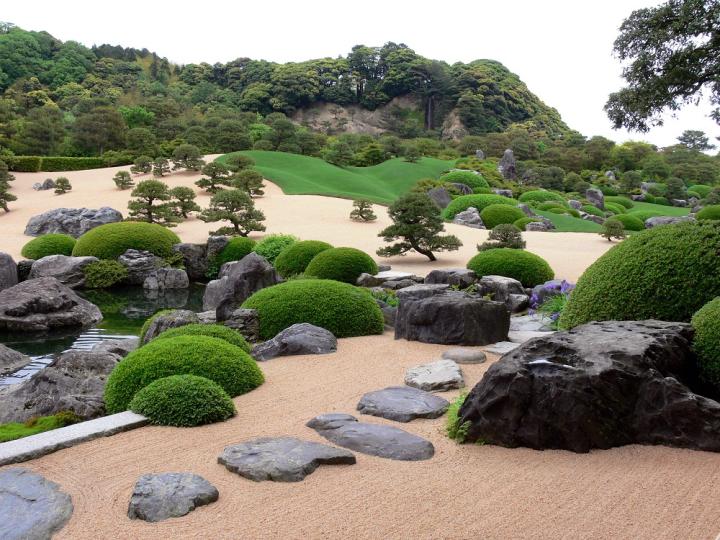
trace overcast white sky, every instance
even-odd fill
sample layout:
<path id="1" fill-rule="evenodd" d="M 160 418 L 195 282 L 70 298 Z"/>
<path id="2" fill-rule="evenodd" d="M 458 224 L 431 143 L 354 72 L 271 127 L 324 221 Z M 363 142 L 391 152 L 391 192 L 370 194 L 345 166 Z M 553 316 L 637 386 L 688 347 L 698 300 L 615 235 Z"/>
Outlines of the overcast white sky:
<path id="1" fill-rule="evenodd" d="M 720 127 L 707 117 L 710 108 L 687 107 L 676 119 L 668 118 L 666 125 L 645 135 L 612 130 L 603 109 L 608 94 L 622 86 L 620 63 L 612 56 L 612 44 L 622 21 L 632 10 L 657 4 L 662 0 L 551 0 L 457 1 L 362 0 L 353 2 L 324 0 L 221 1 L 217 0 L 161 2 L 130 0 L 113 3 L 82 0 L 63 2 L 45 0 L 4 2 L 0 18 L 30 30 L 46 30 L 61 40 L 75 40 L 87 45 L 106 43 L 149 49 L 177 63 L 225 62 L 241 56 L 283 62 L 346 54 L 354 44 L 381 45 L 388 41 L 404 43 L 426 57 L 452 62 L 488 58 L 500 61 L 519 76 L 543 101 L 559 110 L 567 124 L 587 135 L 602 134 L 615 140 L 642 139 L 661 146 L 671 145 L 684 129 L 702 129 L 713 137 L 720 135 Z"/>

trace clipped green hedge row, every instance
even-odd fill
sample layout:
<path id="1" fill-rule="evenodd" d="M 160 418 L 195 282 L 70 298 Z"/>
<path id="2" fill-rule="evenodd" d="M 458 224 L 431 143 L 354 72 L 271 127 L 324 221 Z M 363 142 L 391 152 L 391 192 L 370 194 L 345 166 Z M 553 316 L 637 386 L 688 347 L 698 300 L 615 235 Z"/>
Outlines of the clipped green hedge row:
<path id="1" fill-rule="evenodd" d="M 101 168 L 106 166 L 105 159 L 98 157 L 69 157 L 47 156 L 8 156 L 1 158 L 7 163 L 9 170 L 19 172 L 36 172 L 43 171 L 47 172 L 68 171 L 72 171 Z"/>
<path id="2" fill-rule="evenodd" d="M 608 219 L 622 223 L 624 229 L 630 231 L 640 231 L 645 229 L 644 222 L 640 219 L 632 214 L 618 214 Z"/>
<path id="3" fill-rule="evenodd" d="M 239 332 L 221 324 L 203 324 L 197 323 L 169 329 L 161 333 L 153 340 L 173 338 L 179 336 L 208 336 L 220 339 L 238 347 L 248 353 L 251 353 L 251 348 L 245 339 Z"/>
<path id="4" fill-rule="evenodd" d="M 520 219 L 525 217 L 524 211 L 516 207 L 503 204 L 491 204 L 482 210 L 480 214 L 483 223 L 487 229 L 492 229 L 496 226 L 502 224 L 511 224 Z"/>
<path id="5" fill-rule="evenodd" d="M 471 207 L 476 208 L 480 213 L 485 208 L 493 204 L 502 204 L 512 206 L 517 206 L 517 201 L 500 195 L 492 194 L 472 194 L 458 197 L 452 200 L 448 206 L 442 211 L 442 217 L 447 220 L 451 220 L 459 213 L 466 210 Z"/>
<path id="6" fill-rule="evenodd" d="M 691 323 L 695 331 L 693 346 L 698 357 L 700 372 L 703 379 L 715 385 L 720 385 L 720 297 L 717 297 L 706 304 L 692 316 Z"/>

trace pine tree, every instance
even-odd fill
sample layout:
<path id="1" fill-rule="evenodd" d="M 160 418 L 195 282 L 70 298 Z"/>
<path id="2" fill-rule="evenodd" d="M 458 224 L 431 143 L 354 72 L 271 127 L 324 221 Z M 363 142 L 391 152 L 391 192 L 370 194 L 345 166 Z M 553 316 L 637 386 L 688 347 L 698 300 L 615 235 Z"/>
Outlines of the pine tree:
<path id="1" fill-rule="evenodd" d="M 229 221 L 233 227 L 223 227 L 212 234 L 223 234 L 238 235 L 246 237 L 251 231 L 263 231 L 267 228 L 261 223 L 265 218 L 264 214 L 255 208 L 252 198 L 242 190 L 237 189 L 221 190 L 212 197 L 209 208 L 203 210 L 199 218 L 206 222 Z"/>
<path id="2" fill-rule="evenodd" d="M 173 214 L 173 206 L 167 202 L 172 198 L 168 187 L 164 182 L 156 180 L 143 180 L 133 190 L 131 195 L 137 198 L 128 202 L 129 215 L 137 221 L 143 221 L 151 223 L 157 223 L 169 227 L 173 227 L 181 219 Z"/>
<path id="3" fill-rule="evenodd" d="M 196 194 L 191 188 L 183 186 L 171 188 L 169 192 L 173 200 L 172 205 L 174 214 L 187 219 L 189 212 L 200 212 L 201 210 L 200 206 L 195 201 Z"/>
<path id="4" fill-rule="evenodd" d="M 215 162 L 211 162 L 202 167 L 202 172 L 205 176 L 194 183 L 199 187 L 205 189 L 206 192 L 213 194 L 223 189 L 221 186 L 226 186 L 230 185 L 230 170 L 223 164 Z"/>
<path id="5" fill-rule="evenodd" d="M 156 177 L 162 177 L 166 174 L 170 174 L 170 167 L 169 162 L 166 158 L 159 157 L 154 160 L 152 168 L 153 175 Z"/>
<path id="6" fill-rule="evenodd" d="M 153 171 L 154 160 L 150 156 L 142 155 L 135 159 L 131 167 L 130 171 L 134 174 L 145 174 L 149 173 Z"/>
<path id="7" fill-rule="evenodd" d="M 64 194 L 69 191 L 72 190 L 72 186 L 68 178 L 64 177 L 60 177 L 55 180 L 55 194 L 60 195 Z"/>
<path id="8" fill-rule="evenodd" d="M 129 172 L 125 171 L 118 171 L 113 178 L 115 185 L 121 190 L 125 190 L 131 188 L 135 185 Z"/>
<path id="9" fill-rule="evenodd" d="M 366 200 L 354 200 L 353 205 L 354 209 L 351 211 L 350 216 L 351 219 L 357 221 L 364 221 L 366 222 L 375 221 L 377 218 L 373 211 L 371 202 Z"/>
<path id="10" fill-rule="evenodd" d="M 263 175 L 253 169 L 242 169 L 231 177 L 231 185 L 236 188 L 244 191 L 252 197 L 260 196 L 264 195 Z"/>

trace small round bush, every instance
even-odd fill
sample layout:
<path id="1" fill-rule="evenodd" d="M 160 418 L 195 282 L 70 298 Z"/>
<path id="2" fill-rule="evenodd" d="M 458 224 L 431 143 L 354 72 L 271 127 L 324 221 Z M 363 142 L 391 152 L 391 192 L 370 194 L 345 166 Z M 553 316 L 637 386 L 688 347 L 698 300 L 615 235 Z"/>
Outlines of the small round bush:
<path id="1" fill-rule="evenodd" d="M 182 241 L 175 233 L 160 225 L 143 222 L 132 222 L 128 221 L 106 224 L 93 228 L 78 239 L 72 252 L 73 256 L 94 256 L 100 259 L 116 259 L 128 249 L 144 250 L 149 251 L 160 257 L 171 257 L 173 253 L 172 246 Z"/>
<path id="2" fill-rule="evenodd" d="M 325 328 L 339 338 L 376 334 L 381 334 L 384 328 L 383 315 L 372 296 L 365 290 L 348 284 L 330 280 L 310 279 L 298 279 L 260 290 L 243 303 L 242 307 L 258 310 L 260 325 L 260 337 L 265 340 L 270 339 L 289 326 L 299 323 L 308 323 Z"/>
<path id="3" fill-rule="evenodd" d="M 86 265 L 83 270 L 85 277 L 85 288 L 108 288 L 118 284 L 125 280 L 128 276 L 128 271 L 126 267 L 117 261 L 113 260 L 99 260 Z"/>
<path id="4" fill-rule="evenodd" d="M 537 209 L 541 211 L 549 211 L 555 208 L 555 209 L 560 208 L 563 212 L 566 208 L 566 206 L 556 201 L 549 201 L 547 202 L 543 202 L 536 206 Z"/>
<path id="5" fill-rule="evenodd" d="M 68 256 L 72 255 L 74 246 L 76 245 L 76 240 L 72 237 L 68 235 L 51 233 L 40 236 L 30 241 L 23 246 L 21 253 L 24 258 L 37 260 L 49 255 L 64 255 Z"/>
<path id="6" fill-rule="evenodd" d="M 649 203 L 652 204 L 656 204 L 656 197 L 646 193 L 644 196 L 643 202 Z"/>
<path id="7" fill-rule="evenodd" d="M 691 323 L 695 331 L 693 346 L 698 358 L 700 374 L 703 379 L 715 385 L 720 385 L 720 296 L 706 304 L 692 316 Z"/>
<path id="8" fill-rule="evenodd" d="M 503 204 L 492 204 L 483 209 L 480 215 L 486 228 L 491 229 L 500 224 L 511 224 L 517 220 L 525 217 L 524 212 L 519 208 Z"/>
<path id="9" fill-rule="evenodd" d="M 699 200 L 703 198 L 703 196 L 699 193 L 688 189 L 687 194 L 688 199 L 694 198 Z"/>
<path id="10" fill-rule="evenodd" d="M 204 377 L 187 375 L 175 375 L 159 379 L 138 391 L 128 406 L 133 412 L 144 415 L 154 424 L 181 427 L 192 427 L 227 420 L 236 414 L 235 406 L 226 392 L 216 383 Z"/>
<path id="11" fill-rule="evenodd" d="M 535 254 L 522 250 L 506 248 L 499 248 L 480 252 L 468 262 L 467 268 L 474 271 L 478 276 L 497 275 L 513 278 L 521 282 L 524 287 L 532 287 L 550 280 L 554 278 L 554 272 L 547 262 Z"/>
<path id="12" fill-rule="evenodd" d="M 583 205 L 581 209 L 583 211 L 586 213 L 600 217 L 604 218 L 605 216 L 604 212 L 598 208 L 593 205 Z"/>
<path id="13" fill-rule="evenodd" d="M 474 194 L 488 194 L 493 193 L 492 189 L 488 187 L 476 187 L 472 189 L 472 190 Z"/>
<path id="14" fill-rule="evenodd" d="M 626 209 L 630 209 L 634 207 L 634 202 L 627 197 L 619 196 L 606 196 L 605 199 L 606 203 L 618 204 L 622 206 Z"/>
<path id="15" fill-rule="evenodd" d="M 613 247 L 584 272 L 571 296 L 560 320 L 561 328 L 571 328 L 590 321 L 655 319 L 671 321 L 688 321 L 700 307 L 720 294 L 720 268 L 717 255 L 720 251 L 720 222 L 681 223 L 657 227 L 639 232 Z"/>
<path id="16" fill-rule="evenodd" d="M 475 207 L 480 212 L 489 205 L 494 204 L 503 204 L 515 207 L 518 201 L 500 195 L 492 194 L 474 194 L 472 195 L 466 195 L 455 198 L 450 203 L 443 211 L 442 215 L 444 219 L 451 220 L 459 213 L 471 207 Z"/>
<path id="17" fill-rule="evenodd" d="M 553 192 L 542 190 L 532 190 L 524 193 L 519 197 L 518 201 L 525 203 L 541 203 L 551 201 L 557 202 L 564 206 L 568 204 L 561 195 Z"/>
<path id="18" fill-rule="evenodd" d="M 626 213 L 626 209 L 622 206 L 618 204 L 610 203 L 605 203 L 605 210 L 610 212 L 613 214 L 617 215 Z"/>
<path id="19" fill-rule="evenodd" d="M 620 214 L 608 219 L 618 221 L 622 224 L 624 229 L 630 231 L 640 231 L 645 229 L 644 222 L 637 217 L 631 214 Z"/>
<path id="20" fill-rule="evenodd" d="M 714 187 L 700 184 L 689 186 L 688 191 L 692 191 L 698 193 L 702 199 L 703 198 L 707 197 Z"/>
<path id="21" fill-rule="evenodd" d="M 125 411 L 138 391 L 156 380 L 173 375 L 191 374 L 207 378 L 217 383 L 232 397 L 249 392 L 264 382 L 264 378 L 255 361 L 242 349 L 217 338 L 199 335 L 186 335 L 163 339 L 156 339 L 132 352 L 115 366 L 108 379 L 104 394 L 106 409 L 110 414 Z"/>
<path id="22" fill-rule="evenodd" d="M 296 242 L 282 250 L 275 260 L 274 266 L 280 275 L 285 278 L 304 273 L 308 265 L 317 254 L 333 247 L 325 242 L 313 240 Z"/>
<path id="23" fill-rule="evenodd" d="M 527 229 L 525 228 L 528 223 L 534 222 L 538 222 L 542 221 L 536 218 L 528 217 L 524 217 L 519 219 L 512 223 L 523 232 Z"/>
<path id="24" fill-rule="evenodd" d="M 636 211 L 628 214 L 637 218 L 644 223 L 648 219 L 652 217 L 659 217 L 664 215 L 660 212 L 649 210 L 642 210 Z"/>
<path id="25" fill-rule="evenodd" d="M 660 196 L 662 197 L 654 197 L 654 204 L 656 204 L 666 206 L 671 206 L 671 204 L 669 200 L 665 197 Z"/>
<path id="26" fill-rule="evenodd" d="M 216 263 L 218 268 L 227 262 L 238 261 L 240 260 L 253 251 L 256 244 L 254 240 L 246 237 L 233 237 L 223 249 L 218 254 Z"/>
<path id="27" fill-rule="evenodd" d="M 568 214 L 568 210 L 569 209 L 561 207 L 556 206 L 552 207 L 547 210 L 551 213 L 560 215 L 563 214 Z"/>
<path id="28" fill-rule="evenodd" d="M 469 171 L 451 171 L 441 176 L 440 181 L 448 183 L 459 183 L 464 184 L 473 189 L 478 188 L 490 188 L 489 184 L 482 175 Z"/>
<path id="29" fill-rule="evenodd" d="M 354 285 L 361 273 L 377 274 L 378 268 L 374 260 L 366 253 L 358 249 L 346 247 L 340 247 L 323 250 L 312 259 L 305 269 L 305 275 L 321 279 L 329 279 Z"/>
<path id="30" fill-rule="evenodd" d="M 165 339 L 188 335 L 193 336 L 199 335 L 212 337 L 223 340 L 242 349 L 247 353 L 251 353 L 251 348 L 245 339 L 239 332 L 221 324 L 189 324 L 183 326 L 169 329 L 159 334 L 153 341 L 159 339 Z"/>
<path id="31" fill-rule="evenodd" d="M 272 264 L 275 260 L 282 250 L 299 241 L 299 238 L 292 235 L 282 234 L 272 234 L 265 237 L 257 243 L 253 249 L 254 252 L 262 256 Z"/>
<path id="32" fill-rule="evenodd" d="M 720 205 L 711 205 L 703 208 L 698 212 L 696 216 L 698 220 L 720 220 Z"/>

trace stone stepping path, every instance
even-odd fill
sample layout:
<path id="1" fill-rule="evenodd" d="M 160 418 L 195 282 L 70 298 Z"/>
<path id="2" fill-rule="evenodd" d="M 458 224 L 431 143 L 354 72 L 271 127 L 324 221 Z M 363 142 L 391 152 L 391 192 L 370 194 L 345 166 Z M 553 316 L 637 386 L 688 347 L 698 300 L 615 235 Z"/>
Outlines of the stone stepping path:
<path id="1" fill-rule="evenodd" d="M 485 352 L 499 355 L 503 355 L 514 350 L 515 349 L 520 346 L 520 344 L 507 341 L 503 341 L 484 347 Z"/>
<path id="2" fill-rule="evenodd" d="M 417 461 L 431 458 L 434 454 L 434 447 L 431 442 L 398 428 L 384 425 L 361 423 L 351 415 L 339 413 L 331 413 L 318 416 L 309 421 L 306 425 L 315 430 L 322 436 L 339 446 L 374 456 L 403 461 Z"/>
<path id="3" fill-rule="evenodd" d="M 481 350 L 473 348 L 453 348 L 446 351 L 442 355 L 442 359 L 451 360 L 459 364 L 477 364 L 484 363 L 487 358 L 486 354 Z"/>
<path id="4" fill-rule="evenodd" d="M 219 463 L 225 465 L 227 469 L 253 481 L 270 480 L 284 482 L 299 482 L 314 471 L 321 465 L 348 465 L 356 463 L 356 458 L 351 452 L 326 445 L 290 437 L 280 437 L 278 438 L 259 438 L 225 448 L 218 459 Z"/>
<path id="5" fill-rule="evenodd" d="M 409 368 L 405 374 L 405 384 L 411 387 L 426 391 L 442 391 L 461 388 L 465 386 L 463 374 L 460 368 L 456 362 L 452 360 L 443 359 L 434 362 Z"/>
<path id="6" fill-rule="evenodd" d="M 377 416 L 400 422 L 409 422 L 417 418 L 436 418 L 444 414 L 449 406 L 449 402 L 442 398 L 421 390 L 407 386 L 395 386 L 364 394 L 357 406 L 357 410 L 363 414 Z"/>
<path id="7" fill-rule="evenodd" d="M 132 519 L 139 519 L 151 522 L 156 522 L 171 518 L 184 516 L 198 507 L 209 504 L 218 500 L 219 494 L 218 490 L 201 476 L 190 473 L 161 473 L 159 474 L 146 474 L 140 477 L 134 487 L 128 510 L 128 517 Z"/>
<path id="8" fill-rule="evenodd" d="M 73 505 L 70 496 L 62 492 L 59 485 L 46 479 L 42 476 L 23 468 L 13 468 L 0 471 L 0 537 L 4 540 L 20 540 L 49 538 L 66 524 L 73 512 Z"/>

